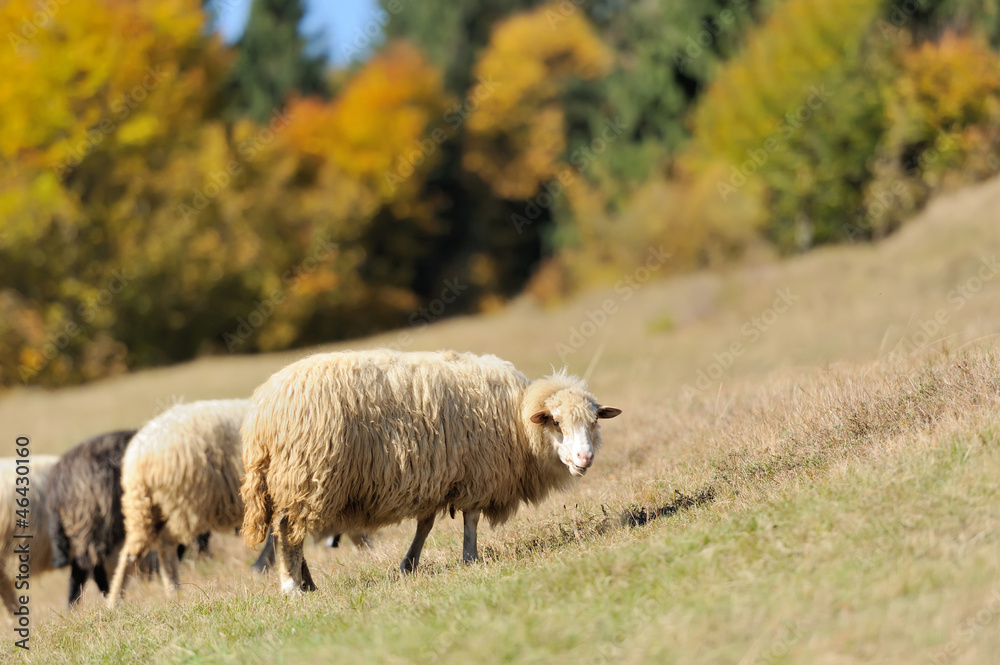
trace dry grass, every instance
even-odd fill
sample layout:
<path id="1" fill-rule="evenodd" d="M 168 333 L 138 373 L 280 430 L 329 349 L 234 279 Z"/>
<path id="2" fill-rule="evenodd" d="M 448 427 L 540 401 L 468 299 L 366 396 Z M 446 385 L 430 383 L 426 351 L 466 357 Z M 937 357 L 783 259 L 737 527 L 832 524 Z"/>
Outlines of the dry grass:
<path id="1" fill-rule="evenodd" d="M 889 654 L 884 662 L 913 662 L 957 639 L 933 612 L 948 612 L 957 627 L 983 607 L 983 575 L 1000 574 L 995 557 L 985 570 L 967 566 L 996 546 L 993 528 L 1000 525 L 994 476 L 1000 468 L 1000 360 L 992 350 L 976 348 L 949 357 L 909 358 L 879 365 L 807 372 L 760 386 L 748 385 L 720 419 L 705 401 L 667 407 L 689 427 L 651 444 L 673 452 L 661 457 L 654 448 L 643 462 L 618 453 L 598 477 L 587 477 L 568 505 L 555 499 L 484 535 L 484 562 L 471 568 L 459 564 L 460 530 L 447 519 L 431 536 L 421 574 L 402 581 L 394 569 L 410 535 L 409 528 L 382 532 L 373 551 L 311 549 L 321 590 L 308 598 L 284 599 L 272 579 L 258 579 L 245 568 L 251 556 L 231 537 L 223 538 L 213 559 L 196 563 L 181 602 L 164 601 L 155 583 L 134 584 L 123 610 L 108 613 L 91 596 L 80 613 L 44 617 L 36 639 L 36 660 L 264 662 L 291 647 L 293 662 L 333 656 L 349 662 L 436 661 L 492 662 L 498 648 L 512 660 L 570 657 L 645 662 L 658 656 L 683 662 L 736 662 L 741 655 L 787 642 L 800 656 L 791 662 L 818 662 L 821 654 L 839 656 L 830 662 L 865 661 L 874 654 Z M 914 619 L 935 630 L 910 645 Z M 977 640 L 962 641 L 963 653 L 987 653 Z M 556 636 L 532 629 L 533 621 L 552 628 Z M 486 629 L 490 648 L 473 646 Z M 991 646 L 996 633 L 973 636 Z M 858 585 L 864 578 L 879 583 L 871 590 Z M 578 630 L 575 620 L 591 626 L 594 633 Z M 843 626 L 845 607 L 853 617 Z"/>
<path id="2" fill-rule="evenodd" d="M 748 267 L 729 274 L 704 274 L 643 286 L 568 361 L 580 373 L 598 356 L 591 381 L 600 400 L 626 409 L 623 416 L 604 425 L 605 445 L 594 468 L 575 489 L 522 512 L 507 525 L 481 534 L 482 564 L 462 566 L 460 520 L 441 520 L 429 538 L 418 576 L 402 581 L 395 569 L 412 533 L 410 523 L 382 531 L 372 551 L 310 549 L 320 591 L 299 600 L 280 597 L 275 579 L 258 579 L 246 569 L 254 555 L 231 536 L 216 537 L 214 558 L 186 564 L 184 596 L 167 602 L 156 583 L 133 583 L 122 609 L 108 613 L 90 588 L 80 612 L 63 612 L 64 573 L 45 575 L 35 593 L 33 659 L 42 662 L 301 662 L 333 658 L 349 662 L 480 662 L 571 659 L 592 662 L 979 662 L 1000 647 L 996 629 L 1000 600 L 982 628 L 965 623 L 983 612 L 1000 579 L 994 534 L 1000 520 L 996 475 L 1000 470 L 1000 361 L 987 337 L 1000 330 L 1000 274 L 957 306 L 948 299 L 954 285 L 976 274 L 983 256 L 1000 255 L 1000 231 L 991 215 L 1000 205 L 999 181 L 937 203 L 921 220 L 879 246 L 828 249 L 784 264 Z M 206 360 L 53 393 L 22 391 L 0 400 L 0 417 L 13 432 L 30 434 L 39 451 L 59 451 L 94 431 L 140 424 L 174 396 L 195 398 L 243 396 L 296 354 Z M 537 375 L 560 361 L 555 350 L 603 299 L 620 297 L 610 290 L 549 311 L 521 301 L 499 315 L 451 321 L 419 331 L 410 349 L 450 347 L 496 353 Z M 938 343 L 916 354 L 886 353 L 942 307 L 949 315 Z M 770 307 L 775 290 L 789 285 L 801 298 L 751 344 L 741 326 Z M 745 341 L 746 352 L 703 391 L 682 391 L 734 341 Z M 373 346 L 398 340 L 391 333 L 353 345 Z M 673 327 L 649 325 L 669 315 Z M 956 654 L 934 660 L 950 643 Z"/>

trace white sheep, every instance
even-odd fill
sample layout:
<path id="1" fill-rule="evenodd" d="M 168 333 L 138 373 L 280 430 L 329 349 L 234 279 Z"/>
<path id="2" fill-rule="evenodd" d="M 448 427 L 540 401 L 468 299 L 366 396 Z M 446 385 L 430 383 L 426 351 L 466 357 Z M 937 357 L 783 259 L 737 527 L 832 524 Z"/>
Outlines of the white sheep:
<path id="1" fill-rule="evenodd" d="M 213 400 L 176 405 L 144 425 L 128 445 L 122 463 L 121 481 L 123 491 L 122 504 L 125 526 L 125 540 L 108 596 L 108 607 L 114 607 L 121 593 L 128 564 L 155 547 L 159 554 L 161 576 L 168 593 L 175 593 L 179 588 L 177 545 L 193 542 L 203 532 L 232 530 L 240 524 L 243 516 L 243 505 L 239 491 L 243 471 L 239 429 L 248 405 L 247 400 Z"/>
<path id="2" fill-rule="evenodd" d="M 282 590 L 289 593 L 315 589 L 301 551 L 306 533 L 371 530 L 409 518 L 418 519 L 416 536 L 400 567 L 405 573 L 415 569 L 426 537 L 438 513 L 448 509 L 464 511 L 465 533 L 463 560 L 477 559 L 476 531 L 481 512 L 494 526 L 510 518 L 523 502 L 537 502 L 586 472 L 601 442 L 597 419 L 617 417 L 621 410 L 598 405 L 581 380 L 561 373 L 532 382 L 507 362 L 494 357 L 450 352 L 427 353 L 376 350 L 322 354 L 305 358 L 277 372 L 255 391 L 242 430 L 246 476 L 241 491 L 246 507 L 243 525 L 244 540 L 250 547 L 262 541 L 272 525 L 277 536 Z"/>
<path id="3" fill-rule="evenodd" d="M 10 567 L 17 572 L 22 564 L 27 564 L 30 578 L 52 569 L 52 551 L 45 507 L 46 488 L 49 474 L 59 458 L 51 455 L 31 455 L 25 464 L 25 458 L 0 458 L 0 545 L 4 548 L 0 552 L 0 597 L 8 611 L 12 613 L 18 609 L 20 605 L 13 580 L 18 578 L 10 575 Z M 18 519 L 26 519 L 29 526 L 25 529 L 17 526 Z M 18 462 L 26 469 L 26 473 L 17 474 Z M 23 510 L 25 502 L 27 511 L 26 517 L 17 514 L 17 510 Z M 25 548 L 29 551 L 26 562 L 20 558 Z M 15 535 L 31 535 L 27 538 L 15 537 Z"/>

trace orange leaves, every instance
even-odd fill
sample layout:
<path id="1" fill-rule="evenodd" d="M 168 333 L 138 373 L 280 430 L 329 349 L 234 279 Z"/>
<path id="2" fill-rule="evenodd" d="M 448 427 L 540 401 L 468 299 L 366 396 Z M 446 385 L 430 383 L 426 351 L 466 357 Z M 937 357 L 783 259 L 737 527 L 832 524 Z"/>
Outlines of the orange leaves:
<path id="1" fill-rule="evenodd" d="M 927 42 L 903 57 L 903 73 L 894 89 L 898 103 L 892 110 L 893 120 L 906 120 L 912 131 L 919 131 L 925 127 L 941 131 L 953 126 L 1000 120 L 1000 57 L 985 44 L 977 40 L 948 33 L 938 42 Z"/>
<path id="2" fill-rule="evenodd" d="M 352 78 L 334 101 L 327 104 L 315 99 L 296 100 L 289 106 L 289 114 L 295 119 L 288 138 L 297 150 L 329 161 L 342 173 L 361 180 L 386 199 L 396 198 L 398 181 L 385 177 L 390 174 L 405 182 L 411 174 L 399 168 L 400 161 L 415 152 L 420 153 L 416 167 L 423 173 L 434 162 L 434 156 L 421 148 L 421 139 L 428 130 L 439 129 L 446 100 L 439 71 L 430 65 L 420 51 L 406 43 L 397 42 L 371 60 Z"/>
<path id="3" fill-rule="evenodd" d="M 497 195 L 511 199 L 526 198 L 535 193 L 540 182 L 553 176 L 557 169 L 559 156 L 565 149 L 564 115 L 557 96 L 568 77 L 593 78 L 605 73 L 610 64 L 610 55 L 579 11 L 563 12 L 555 5 L 546 5 L 503 21 L 495 28 L 489 45 L 473 70 L 477 80 L 469 94 L 478 101 L 478 108 L 469 115 L 467 122 L 468 141 L 462 164 L 486 181 Z"/>
<path id="4" fill-rule="evenodd" d="M 888 130 L 871 165 L 873 178 L 866 188 L 866 215 L 857 222 L 861 228 L 870 227 L 880 234 L 893 229 L 927 200 L 933 191 L 984 178 L 998 172 L 997 154 L 1000 148 L 1000 57 L 979 39 L 947 33 L 937 42 L 928 41 L 902 54 L 900 72 L 885 90 Z"/>

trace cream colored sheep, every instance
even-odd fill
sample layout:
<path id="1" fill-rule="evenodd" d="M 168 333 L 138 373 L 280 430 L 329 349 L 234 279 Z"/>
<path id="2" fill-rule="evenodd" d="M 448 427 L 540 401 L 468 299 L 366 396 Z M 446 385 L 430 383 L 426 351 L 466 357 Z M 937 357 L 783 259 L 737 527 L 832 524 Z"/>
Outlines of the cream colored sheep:
<path id="1" fill-rule="evenodd" d="M 409 518 L 418 519 L 417 534 L 400 567 L 404 572 L 413 571 L 437 513 L 451 508 L 465 512 L 464 560 L 477 559 L 476 533 L 480 512 L 495 526 L 511 517 L 523 502 L 536 502 L 586 472 L 601 441 L 597 419 L 617 417 L 621 410 L 598 405 L 581 380 L 560 373 L 532 383 L 512 365 L 495 357 L 450 352 L 418 353 L 377 350 L 322 354 L 303 359 L 280 370 L 255 391 L 242 430 L 246 476 L 241 491 L 246 507 L 243 528 L 245 542 L 252 546 L 262 541 L 272 525 L 278 540 L 278 565 L 283 590 L 290 593 L 314 589 L 301 552 L 305 534 L 371 530 Z"/>
<path id="2" fill-rule="evenodd" d="M 113 607 L 120 596 L 128 564 L 135 561 L 148 550 L 156 548 L 159 554 L 161 578 L 169 594 L 179 589 L 177 544 L 192 543 L 202 532 L 232 530 L 240 524 L 243 516 L 243 503 L 239 495 L 240 480 L 243 474 L 239 429 L 248 405 L 247 400 L 212 400 L 176 405 L 143 426 L 129 444 L 122 462 L 122 508 L 125 524 L 125 540 L 108 596 L 108 607 Z"/>
<path id="3" fill-rule="evenodd" d="M 28 548 L 28 584 L 37 575 L 52 569 L 52 551 L 45 507 L 46 484 L 52 468 L 60 458 L 50 455 L 31 455 L 27 462 L 22 458 L 0 458 L 0 545 L 4 548 L 0 552 L 0 597 L 8 611 L 12 613 L 20 606 L 14 583 L 19 565 L 23 562 L 18 559 L 24 547 Z M 27 499 L 27 513 L 28 529 L 17 528 L 19 499 Z M 19 462 L 27 469 L 27 473 L 19 475 L 16 470 Z M 15 538 L 15 534 L 30 534 L 32 538 Z M 26 495 L 17 489 L 28 487 Z M 17 479 L 26 477 L 28 481 L 19 483 Z"/>

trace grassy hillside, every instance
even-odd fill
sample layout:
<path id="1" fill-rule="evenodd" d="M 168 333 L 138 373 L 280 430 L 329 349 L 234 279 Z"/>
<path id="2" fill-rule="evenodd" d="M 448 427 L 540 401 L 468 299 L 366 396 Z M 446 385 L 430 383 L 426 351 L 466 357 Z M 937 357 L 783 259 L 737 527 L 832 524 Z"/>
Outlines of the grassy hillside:
<path id="1" fill-rule="evenodd" d="M 330 348 L 395 345 L 414 350 L 445 347 L 497 353 L 536 376 L 565 361 L 576 373 L 588 372 L 597 398 L 626 412 L 603 426 L 605 443 L 593 468 L 575 489 L 518 514 L 508 525 L 481 533 L 482 564 L 460 565 L 460 520 L 441 520 L 430 536 L 418 575 L 403 580 L 395 570 L 414 525 L 385 529 L 371 551 L 308 549 L 320 592 L 293 600 L 278 595 L 276 578 L 257 579 L 245 566 L 254 556 L 230 536 L 215 536 L 213 557 L 183 565 L 181 601 L 166 601 L 158 583 L 133 583 L 120 610 L 106 611 L 91 587 L 79 612 L 63 611 L 65 572 L 43 577 L 34 608 L 32 659 L 41 662 L 301 662 L 333 659 L 344 662 L 516 662 L 535 661 L 732 663 L 985 662 L 1000 649 L 1000 560 L 996 558 L 1000 459 L 1000 359 L 993 349 L 1000 322 L 1000 280 L 991 258 L 1000 255 L 1000 180 L 939 200 L 900 233 L 878 245 L 831 248 L 796 259 L 665 281 L 633 279 L 548 311 L 524 300 L 493 316 L 459 319 Z M 56 392 L 17 391 L 0 400 L 5 437 L 28 434 L 39 451 L 59 452 L 94 431 L 140 424 L 174 400 L 247 395 L 264 377 L 300 354 L 212 359 Z"/>

